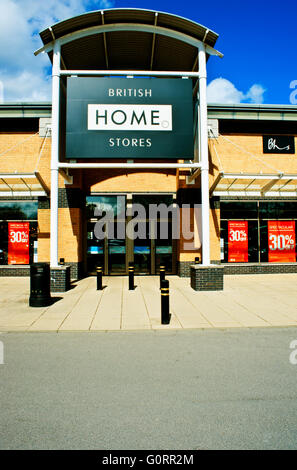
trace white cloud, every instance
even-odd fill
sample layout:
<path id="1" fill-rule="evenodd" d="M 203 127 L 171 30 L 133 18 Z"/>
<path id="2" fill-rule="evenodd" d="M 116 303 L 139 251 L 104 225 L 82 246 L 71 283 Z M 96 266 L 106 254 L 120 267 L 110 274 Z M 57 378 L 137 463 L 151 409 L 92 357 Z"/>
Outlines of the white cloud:
<path id="1" fill-rule="evenodd" d="M 49 26 L 62 20 L 96 9 L 109 8 L 114 5 L 114 0 L 48 0 L 44 1 L 36 0 L 0 0 L 0 77 L 0 81 L 3 85 L 2 90 L 2 101 L 47 101 L 51 98 L 49 77 L 47 75 L 47 67 L 51 64 L 46 54 L 42 54 L 37 57 L 33 55 L 34 50 L 38 49 L 42 44 L 38 33 Z M 1 101 L 1 84 L 0 86 L 0 103 Z"/>
<path id="2" fill-rule="evenodd" d="M 5 85 L 5 96 L 11 97 L 10 101 L 22 102 L 31 101 L 33 102 L 38 101 L 51 101 L 51 77 L 46 77 L 41 73 L 39 74 L 25 70 L 12 77 L 8 74 L 3 74 L 4 81 Z M 0 93 L 0 101 L 1 99 L 1 91 Z"/>
<path id="3" fill-rule="evenodd" d="M 221 77 L 211 81 L 207 87 L 207 99 L 209 103 L 235 104 L 244 102 L 255 103 L 263 103 L 264 99 L 264 94 L 265 90 L 260 84 L 256 84 L 252 85 L 246 93 L 237 89 L 234 84 L 230 81 Z"/>
<path id="4" fill-rule="evenodd" d="M 236 89 L 236 88 L 229 80 L 222 78 L 218 78 L 211 81 L 207 87 L 207 96 L 208 102 L 219 103 L 224 103 L 228 104 L 235 103 L 240 103 L 244 96 L 242 92 Z"/>
<path id="5" fill-rule="evenodd" d="M 246 95 L 246 99 L 250 100 L 251 103 L 263 103 L 264 99 L 263 95 L 266 90 L 260 85 L 258 84 L 254 84 L 248 91 Z"/>
<path id="6" fill-rule="evenodd" d="M 57 22 L 83 13 L 90 10 L 114 7 L 114 0 L 48 0 L 44 1 L 36 0 L 0 0 L 0 89 L 0 101 L 46 101 L 51 99 L 51 89 L 48 75 L 49 59 L 45 53 L 35 57 L 32 52 L 41 46 L 41 41 L 38 33 L 49 26 Z M 252 85 L 246 93 L 239 90 L 229 80 L 222 78 L 217 78 L 210 83 L 207 88 L 208 96 L 208 102 L 231 103 L 249 102 L 254 103 L 263 103 L 264 88 L 257 84 Z"/>

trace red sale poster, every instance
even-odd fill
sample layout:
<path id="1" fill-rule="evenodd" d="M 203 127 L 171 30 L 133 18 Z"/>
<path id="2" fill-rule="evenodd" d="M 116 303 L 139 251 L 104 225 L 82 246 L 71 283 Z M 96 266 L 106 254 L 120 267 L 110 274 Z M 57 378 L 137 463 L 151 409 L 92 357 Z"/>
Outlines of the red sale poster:
<path id="1" fill-rule="evenodd" d="M 268 262 L 296 262 L 295 243 L 295 221 L 268 221 Z"/>
<path id="2" fill-rule="evenodd" d="M 23 222 L 25 223 L 17 222 L 9 222 L 8 225 L 8 264 L 29 264 L 29 222 Z"/>
<path id="3" fill-rule="evenodd" d="M 248 221 L 228 221 L 228 262 L 248 262 Z"/>

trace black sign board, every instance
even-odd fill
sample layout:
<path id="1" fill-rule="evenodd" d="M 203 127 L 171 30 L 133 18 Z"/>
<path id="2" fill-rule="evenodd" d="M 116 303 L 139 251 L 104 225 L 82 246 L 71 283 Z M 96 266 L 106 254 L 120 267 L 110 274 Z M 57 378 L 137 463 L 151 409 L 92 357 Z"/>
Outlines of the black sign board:
<path id="1" fill-rule="evenodd" d="M 287 136 L 281 135 L 275 136 L 271 136 L 263 135 L 263 153 L 276 154 L 295 154 L 295 147 L 294 136 Z"/>
<path id="2" fill-rule="evenodd" d="M 152 159 L 156 158 L 163 159 L 173 158 L 192 159 L 194 154 L 193 133 L 193 116 L 192 83 L 190 79 L 125 78 L 78 77 L 72 77 L 67 79 L 66 143 L 66 158 L 74 159 L 87 158 L 127 158 L 131 159 L 144 158 Z"/>

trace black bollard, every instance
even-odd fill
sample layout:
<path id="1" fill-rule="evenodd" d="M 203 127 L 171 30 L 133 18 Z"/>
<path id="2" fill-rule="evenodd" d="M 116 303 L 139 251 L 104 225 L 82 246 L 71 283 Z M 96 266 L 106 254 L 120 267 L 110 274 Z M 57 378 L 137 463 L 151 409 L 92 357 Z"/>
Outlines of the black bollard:
<path id="1" fill-rule="evenodd" d="M 163 280 L 161 284 L 161 323 L 164 324 L 169 324 L 170 320 L 169 307 L 169 281 L 167 280 Z"/>
<path id="2" fill-rule="evenodd" d="M 129 262 L 129 268 L 128 266 L 129 276 L 129 290 L 134 290 L 134 264 L 133 262 Z"/>
<path id="3" fill-rule="evenodd" d="M 97 274 L 97 290 L 102 290 L 102 268 L 103 267 L 99 266 L 96 268 Z"/>
<path id="4" fill-rule="evenodd" d="M 195 257 L 195 264 L 199 264 L 200 262 L 200 258 L 199 257 Z"/>
<path id="5" fill-rule="evenodd" d="M 161 290 L 161 285 L 163 280 L 165 280 L 166 269 L 164 265 L 160 265 L 159 272 L 160 270 L 160 288 Z"/>

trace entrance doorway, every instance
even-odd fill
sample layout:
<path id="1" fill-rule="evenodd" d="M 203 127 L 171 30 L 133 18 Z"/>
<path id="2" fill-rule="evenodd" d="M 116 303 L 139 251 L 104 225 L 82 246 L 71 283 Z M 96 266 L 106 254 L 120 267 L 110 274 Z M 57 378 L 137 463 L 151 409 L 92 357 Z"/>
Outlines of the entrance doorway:
<path id="1" fill-rule="evenodd" d="M 173 248 L 174 244 L 174 240 L 172 240 L 172 220 L 166 221 L 158 219 L 153 219 L 151 220 L 146 220 L 143 225 L 145 226 L 146 230 L 145 235 L 145 239 L 135 239 L 133 247 L 135 272 L 138 274 L 155 274 L 159 273 L 160 265 L 166 265 L 166 272 L 173 273 L 174 269 L 173 256 L 174 252 Z M 160 235 L 161 224 L 168 224 L 168 234 L 166 239 L 162 239 Z M 150 238 L 150 231 L 154 233 L 154 237 Z"/>
<path id="2" fill-rule="evenodd" d="M 134 262 L 135 273 L 141 275 L 158 274 L 160 265 L 165 264 L 167 273 L 176 273 L 176 255 L 175 242 L 172 238 L 172 219 L 158 217 L 151 219 L 139 219 L 136 223 L 142 223 L 143 231 L 140 238 L 128 237 L 126 227 L 130 220 L 126 215 L 126 195 L 113 196 L 105 195 L 87 195 L 86 205 L 87 225 L 86 269 L 89 274 L 96 274 L 96 266 L 102 266 L 105 275 L 127 275 L 129 262 Z M 144 207 L 150 203 L 172 203 L 173 195 L 146 195 Z M 108 224 L 103 225 L 103 219 L 111 210 L 114 215 L 114 222 L 113 227 Z M 131 204 L 140 204 L 145 196 L 133 195 Z M 161 228 L 166 224 L 168 228 L 165 239 Z M 101 221 L 99 232 L 96 224 Z"/>
<path id="3" fill-rule="evenodd" d="M 90 274 L 96 274 L 96 266 L 102 266 L 104 274 L 126 274 L 127 269 L 126 264 L 126 240 L 114 238 L 110 239 L 106 236 L 101 240 L 97 239 L 94 232 L 96 222 L 92 221 L 87 223 L 87 272 Z"/>

